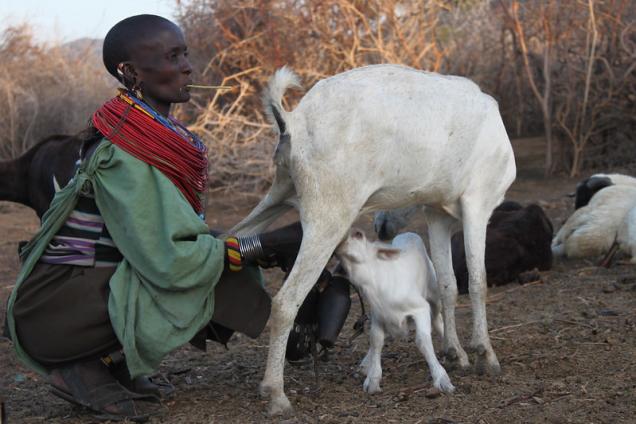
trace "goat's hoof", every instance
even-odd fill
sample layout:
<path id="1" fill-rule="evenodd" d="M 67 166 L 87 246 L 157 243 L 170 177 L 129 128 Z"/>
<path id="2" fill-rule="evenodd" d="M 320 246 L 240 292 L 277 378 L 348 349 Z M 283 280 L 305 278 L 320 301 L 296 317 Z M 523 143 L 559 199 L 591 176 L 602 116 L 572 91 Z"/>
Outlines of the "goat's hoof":
<path id="1" fill-rule="evenodd" d="M 282 395 L 270 401 L 269 414 L 271 416 L 276 416 L 289 415 L 293 412 L 293 408 L 290 402 L 286 396 Z"/>
<path id="2" fill-rule="evenodd" d="M 374 379 L 370 379 L 367 377 L 364 382 L 363 385 L 363 389 L 366 393 L 371 394 L 373 394 L 378 393 L 382 391 L 379 384 L 379 381 Z"/>
<path id="3" fill-rule="evenodd" d="M 501 374 L 501 368 L 497 358 L 493 350 L 492 349 L 488 349 L 482 344 L 480 344 L 475 347 L 476 356 L 475 363 L 475 370 L 476 374 L 481 375 L 488 375 L 495 376 Z"/>
<path id="4" fill-rule="evenodd" d="M 444 374 L 434 381 L 434 387 L 444 393 L 450 394 L 454 392 L 455 388 L 451 382 L 449 376 L 446 374 Z"/>
<path id="5" fill-rule="evenodd" d="M 273 391 L 273 386 L 262 381 L 259 387 L 259 393 L 262 398 L 266 399 L 270 397 Z"/>
<path id="6" fill-rule="evenodd" d="M 458 350 L 454 347 L 450 347 L 452 348 L 448 348 L 444 354 L 445 358 L 445 368 L 453 370 L 465 371 L 469 369 L 470 365 L 468 358 L 466 354 L 463 350 Z"/>

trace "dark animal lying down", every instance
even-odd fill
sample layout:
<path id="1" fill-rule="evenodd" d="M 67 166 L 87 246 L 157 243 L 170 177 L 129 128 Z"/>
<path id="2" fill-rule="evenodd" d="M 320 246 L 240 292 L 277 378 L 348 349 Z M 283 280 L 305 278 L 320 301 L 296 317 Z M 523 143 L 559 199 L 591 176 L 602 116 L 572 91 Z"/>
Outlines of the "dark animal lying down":
<path id="1" fill-rule="evenodd" d="M 74 175 L 76 163 L 79 158 L 82 142 L 79 137 L 64 135 L 53 135 L 39 142 L 17 159 L 0 162 L 0 200 L 16 202 L 33 208 L 40 219 L 48 208 L 56 190 L 55 184 L 62 189 Z"/>
<path id="2" fill-rule="evenodd" d="M 485 260 L 486 264 L 487 280 L 489 285 L 502 285 L 517 280 L 520 274 L 534 269 L 547 270 L 551 268 L 552 260 L 551 242 L 553 235 L 553 228 L 551 222 L 540 206 L 534 204 L 524 207 L 515 202 L 504 202 L 494 210 L 487 228 Z M 468 293 L 468 274 L 465 255 L 463 232 L 459 232 L 454 235 L 451 241 L 453 265 L 459 293 Z"/>

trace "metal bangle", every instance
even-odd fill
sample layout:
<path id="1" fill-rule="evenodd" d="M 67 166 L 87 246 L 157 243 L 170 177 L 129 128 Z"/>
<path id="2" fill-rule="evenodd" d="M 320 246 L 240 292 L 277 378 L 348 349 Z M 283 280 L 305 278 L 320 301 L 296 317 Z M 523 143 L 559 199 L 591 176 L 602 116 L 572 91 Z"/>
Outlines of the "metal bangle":
<path id="1" fill-rule="evenodd" d="M 264 252 L 259 235 L 255 234 L 250 236 L 240 237 L 237 238 L 239 243 L 239 249 L 242 259 L 249 261 L 251 261 L 264 258 Z"/>

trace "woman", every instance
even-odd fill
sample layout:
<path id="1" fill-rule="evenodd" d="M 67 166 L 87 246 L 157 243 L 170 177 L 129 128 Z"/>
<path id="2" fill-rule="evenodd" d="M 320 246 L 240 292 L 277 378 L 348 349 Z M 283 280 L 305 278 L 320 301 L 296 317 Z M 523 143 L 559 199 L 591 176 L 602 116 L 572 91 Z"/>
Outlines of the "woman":
<path id="1" fill-rule="evenodd" d="M 30 367 L 48 375 L 54 394 L 98 412 L 100 418 L 144 420 L 158 411 L 156 395 L 166 389 L 142 377 L 155 371 L 164 356 L 187 342 L 204 346 L 205 338 L 226 342 L 234 329 L 255 337 L 260 333 L 269 315 L 270 299 L 264 291 L 254 262 L 287 268 L 293 263 L 303 233 L 298 223 L 269 233 L 245 238 L 228 237 L 223 240 L 211 235 L 203 220 L 204 195 L 207 185 L 207 153 L 202 142 L 169 115 L 171 104 L 189 101 L 192 70 L 187 58 L 187 48 L 181 30 L 172 22 L 154 15 L 138 15 L 117 23 L 104 39 L 103 57 L 107 71 L 127 88 L 95 112 L 90 129 L 86 130 L 81 163 L 72 181 L 56 195 L 37 235 L 22 251 L 23 266 L 8 304 L 8 325 L 18 356 Z"/>

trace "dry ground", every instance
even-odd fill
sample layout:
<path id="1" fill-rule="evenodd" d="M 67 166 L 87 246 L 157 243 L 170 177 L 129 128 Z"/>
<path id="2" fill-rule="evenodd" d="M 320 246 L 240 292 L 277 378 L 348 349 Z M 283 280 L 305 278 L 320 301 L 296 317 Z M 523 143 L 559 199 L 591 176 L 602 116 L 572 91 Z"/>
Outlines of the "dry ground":
<path id="1" fill-rule="evenodd" d="M 371 396 L 362 391 L 362 376 L 355 370 L 367 347 L 366 336 L 349 343 L 353 323 L 360 312 L 357 299 L 330 361 L 319 363 L 317 379 L 312 366 L 286 367 L 286 389 L 297 413 L 283 422 L 385 423 L 390 422 L 428 423 L 627 423 L 636 421 L 636 274 L 632 266 L 620 265 L 608 270 L 595 267 L 595 260 L 580 261 L 557 261 L 552 270 L 541 274 L 541 279 L 524 286 L 514 284 L 489 290 L 488 310 L 492 341 L 502 366 L 503 374 L 495 378 L 449 373 L 458 390 L 451 396 L 431 396 L 427 366 L 412 341 L 389 340 L 383 354 L 383 393 Z M 157 423 L 279 422 L 265 416 L 266 403 L 258 397 L 257 391 L 267 352 L 267 333 L 255 340 L 236 335 L 226 351 L 221 345 L 209 344 L 207 354 L 185 347 L 166 358 L 161 369 L 179 389 L 174 399 L 167 402 L 167 414 L 150 422 Z M 94 421 L 85 412 L 50 395 L 43 378 L 22 367 L 15 358 L 8 341 L 0 339 L 0 397 L 5 399 L 10 423 L 88 423 Z M 515 142 L 519 174 L 508 198 L 524 202 L 540 202 L 557 228 L 572 211 L 572 200 L 562 196 L 574 189 L 575 180 L 564 178 L 542 179 L 540 167 L 540 139 L 524 139 Z M 4 305 L 18 270 L 17 243 L 30 237 L 37 229 L 37 219 L 31 211 L 18 205 L 0 202 L 0 313 L 4 314 Z M 247 213 L 253 202 L 230 203 L 228 199 L 215 199 L 207 215 L 219 218 L 208 223 L 213 227 L 228 228 Z M 458 329 L 465 347 L 470 335 L 470 311 L 467 297 L 459 296 Z M 272 292 L 279 286 L 281 274 L 268 271 Z M 370 217 L 363 217 L 360 222 L 370 231 Z M 422 228 L 417 221 L 412 228 Z"/>

